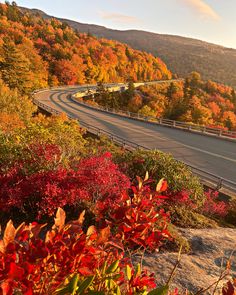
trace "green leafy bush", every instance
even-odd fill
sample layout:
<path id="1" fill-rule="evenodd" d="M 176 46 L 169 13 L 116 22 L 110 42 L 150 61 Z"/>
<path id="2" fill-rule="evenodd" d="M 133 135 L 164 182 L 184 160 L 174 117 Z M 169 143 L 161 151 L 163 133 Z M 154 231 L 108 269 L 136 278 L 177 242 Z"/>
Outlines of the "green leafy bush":
<path id="1" fill-rule="evenodd" d="M 197 206 L 201 206 L 204 203 L 205 197 L 203 186 L 202 186 L 198 177 L 194 176 L 190 169 L 185 164 L 174 159 L 170 154 L 166 154 L 156 150 L 152 151 L 138 150 L 133 151 L 117 155 L 115 159 L 120 165 L 123 170 L 133 179 L 134 179 L 136 175 L 145 175 L 145 171 L 149 171 L 150 178 L 155 179 L 159 179 L 163 178 L 168 181 L 169 189 L 174 192 L 180 192 L 184 190 L 190 193 L 190 198 L 194 201 Z"/>

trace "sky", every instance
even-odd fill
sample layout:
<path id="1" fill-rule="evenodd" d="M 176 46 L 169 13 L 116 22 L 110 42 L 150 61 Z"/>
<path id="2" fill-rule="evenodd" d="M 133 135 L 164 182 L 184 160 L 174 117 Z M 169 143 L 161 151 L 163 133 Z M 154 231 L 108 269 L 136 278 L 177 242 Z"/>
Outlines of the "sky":
<path id="1" fill-rule="evenodd" d="M 102 25 L 109 28 L 125 30 L 128 29 L 139 29 L 152 32 L 190 37 L 202 40 L 232 48 L 236 48 L 236 0 L 93 0 L 89 1 L 81 0 L 17 0 L 17 5 L 22 6 L 40 9 L 49 14 L 55 16 L 71 19 L 79 22 Z"/>

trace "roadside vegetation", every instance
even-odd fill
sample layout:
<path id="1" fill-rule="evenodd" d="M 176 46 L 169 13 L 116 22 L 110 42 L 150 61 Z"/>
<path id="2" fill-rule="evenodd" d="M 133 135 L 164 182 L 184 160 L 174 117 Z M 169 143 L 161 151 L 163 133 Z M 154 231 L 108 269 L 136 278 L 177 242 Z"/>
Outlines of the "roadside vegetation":
<path id="1" fill-rule="evenodd" d="M 187 241 L 178 234 L 177 227 L 217 227 L 232 220 L 233 213 L 228 204 L 220 201 L 216 192 L 205 192 L 199 181 L 184 164 L 178 162 L 168 155 L 155 151 L 148 152 L 143 150 L 127 151 L 111 142 L 104 137 L 100 138 L 92 137 L 80 128 L 77 121 L 69 120 L 64 115 L 47 117 L 36 113 L 33 108 L 34 115 L 30 118 L 4 114 L 0 114 L 8 119 L 0 122 L 0 189 L 1 223 L 4 233 L 0 246 L 0 273 L 2 294 L 47 294 L 179 294 L 171 288 L 172 275 L 165 286 L 160 287 L 153 274 L 145 272 L 139 264 L 134 264 L 132 257 L 147 252 L 172 250 L 181 247 L 185 253 L 191 250 Z M 56 213 L 55 223 L 53 226 L 53 217 Z M 225 288 L 232 288 L 232 284 Z M 67 225 L 65 221 L 67 215 Z"/>
<path id="2" fill-rule="evenodd" d="M 166 284 L 160 284 L 154 274 L 147 272 L 141 263 L 135 263 L 135 257 L 158 251 L 178 251 L 180 247 L 186 252 L 190 251 L 190 245 L 178 232 L 178 226 L 196 228 L 226 226 L 235 226 L 235 202 L 229 203 L 220 200 L 217 192 L 205 191 L 198 178 L 183 164 L 175 160 L 172 156 L 156 151 L 149 152 L 141 150 L 127 151 L 122 147 L 116 145 L 105 137 L 95 137 L 79 126 L 79 122 L 68 119 L 65 115 L 55 116 L 45 116 L 33 105 L 29 94 L 32 89 L 49 85 L 68 84 L 98 80 L 112 81 L 119 78 L 128 79 L 121 73 L 127 69 L 131 69 L 128 75 L 135 75 L 136 79 L 154 79 L 171 76 L 162 62 L 145 53 L 135 51 L 122 44 L 75 33 L 67 26 L 54 20 L 45 21 L 40 18 L 22 14 L 15 3 L 0 4 L 0 49 L 2 53 L 0 59 L 0 221 L 1 226 L 0 249 L 0 295 L 32 295 L 36 294 L 49 295 L 69 294 L 132 295 L 179 295 L 178 290 L 173 290 L 171 285 L 175 268 Z M 222 289 L 222 294 L 231 295 L 236 288 L 233 279 Z M 114 59 L 117 63 L 117 72 L 111 72 L 110 63 Z M 133 91 L 131 82 L 129 90 L 124 94 L 125 99 L 131 98 Z M 117 51 L 124 53 L 121 65 L 116 59 Z M 230 263 L 218 281 L 230 274 Z M 78 57 L 82 51 L 84 58 L 83 63 Z M 196 294 L 204 294 L 206 286 Z M 103 68 L 106 59 L 110 64 Z M 81 63 L 86 66 L 81 68 Z"/>
<path id="3" fill-rule="evenodd" d="M 203 81 L 198 73 L 193 72 L 183 81 L 178 81 L 170 83 L 164 83 L 138 87 L 136 91 L 131 81 L 127 90 L 121 93 L 111 93 L 101 84 L 98 85 L 98 93 L 85 99 L 86 102 L 95 106 L 100 105 L 118 110 L 122 110 L 140 114 L 144 116 L 169 119 L 193 124 L 202 125 L 214 128 L 219 128 L 225 130 L 236 130 L 236 93 L 234 89 L 230 87 L 210 81 Z"/>

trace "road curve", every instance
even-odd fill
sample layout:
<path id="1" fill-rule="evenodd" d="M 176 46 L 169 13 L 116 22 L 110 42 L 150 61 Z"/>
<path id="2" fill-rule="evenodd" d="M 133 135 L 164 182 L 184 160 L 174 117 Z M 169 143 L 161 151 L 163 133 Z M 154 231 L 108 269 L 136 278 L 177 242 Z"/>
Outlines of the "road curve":
<path id="1" fill-rule="evenodd" d="M 102 129 L 128 140 L 146 147 L 154 149 L 155 148 L 167 153 L 171 153 L 177 159 L 186 163 L 230 181 L 236 182 L 236 142 L 225 141 L 216 137 L 204 136 L 200 134 L 192 133 L 177 129 L 168 128 L 168 127 L 151 124 L 122 117 L 108 113 L 101 112 L 79 104 L 71 100 L 71 95 L 79 91 L 86 91 L 86 87 L 80 86 L 80 87 L 56 89 L 43 91 L 35 94 L 36 100 L 50 107 L 98 128 Z"/>

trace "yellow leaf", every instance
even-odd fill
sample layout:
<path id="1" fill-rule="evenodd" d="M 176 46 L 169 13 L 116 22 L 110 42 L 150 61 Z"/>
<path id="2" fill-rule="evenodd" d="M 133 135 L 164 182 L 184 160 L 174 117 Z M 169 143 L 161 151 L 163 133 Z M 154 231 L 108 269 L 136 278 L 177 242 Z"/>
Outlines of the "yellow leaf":
<path id="1" fill-rule="evenodd" d="M 4 247 L 3 252 L 4 250 L 8 245 L 10 243 L 14 242 L 15 237 L 16 233 L 16 230 L 14 226 L 12 221 L 10 220 L 7 224 L 4 232 L 3 241 L 3 243 Z"/>
<path id="2" fill-rule="evenodd" d="M 148 171 L 146 171 L 146 175 L 145 176 L 144 181 L 147 181 L 149 179 L 149 175 Z"/>
<path id="3" fill-rule="evenodd" d="M 58 208 L 56 215 L 56 218 L 54 218 L 55 226 L 58 227 L 59 231 L 62 230 L 65 224 L 66 216 L 65 212 L 62 208 Z"/>
<path id="4" fill-rule="evenodd" d="M 138 184 L 139 191 L 142 187 L 143 183 L 143 182 L 141 177 L 137 176 Z"/>
<path id="5" fill-rule="evenodd" d="M 163 177 L 158 183 L 156 187 L 156 191 L 158 192 L 162 192 L 166 190 L 167 188 L 167 183 L 165 179 Z"/>
<path id="6" fill-rule="evenodd" d="M 138 277 L 141 275 L 141 266 L 139 262 L 136 267 L 135 276 Z"/>
<path id="7" fill-rule="evenodd" d="M 78 219 L 78 223 L 82 225 L 84 221 L 85 217 L 85 215 L 86 211 L 84 210 L 80 215 Z"/>
<path id="8" fill-rule="evenodd" d="M 132 277 L 132 270 L 130 266 L 128 265 L 126 265 L 126 272 L 128 280 L 130 281 Z"/>
<path id="9" fill-rule="evenodd" d="M 96 230 L 95 226 L 90 226 L 87 231 L 87 237 L 89 237 L 94 234 L 96 234 L 97 231 Z"/>

